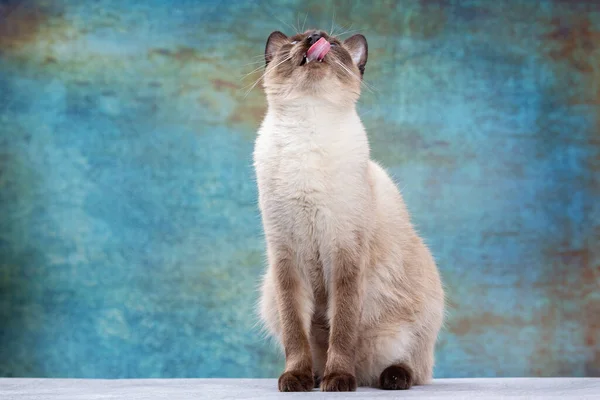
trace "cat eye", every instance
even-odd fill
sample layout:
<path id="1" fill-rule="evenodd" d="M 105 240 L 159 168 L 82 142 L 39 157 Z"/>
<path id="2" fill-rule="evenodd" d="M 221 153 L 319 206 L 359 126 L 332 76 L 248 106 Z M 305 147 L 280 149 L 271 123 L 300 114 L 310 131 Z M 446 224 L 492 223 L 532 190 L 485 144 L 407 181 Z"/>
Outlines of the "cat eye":
<path id="1" fill-rule="evenodd" d="M 291 45 L 296 44 L 298 43 L 298 41 L 294 41 L 290 43 L 293 44 Z"/>
<path id="2" fill-rule="evenodd" d="M 334 47 L 338 45 L 335 43 L 330 43 L 331 47 Z"/>

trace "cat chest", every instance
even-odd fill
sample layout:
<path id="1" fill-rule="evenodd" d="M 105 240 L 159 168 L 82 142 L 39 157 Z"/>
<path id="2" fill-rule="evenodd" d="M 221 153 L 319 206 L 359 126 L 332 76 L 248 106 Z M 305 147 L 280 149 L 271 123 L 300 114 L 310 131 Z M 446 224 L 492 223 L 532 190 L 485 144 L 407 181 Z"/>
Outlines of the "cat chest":
<path id="1" fill-rule="evenodd" d="M 313 237 L 324 223 L 323 219 L 330 215 L 330 210 L 336 202 L 337 192 L 337 175 L 330 164 L 319 154 L 291 154 L 283 152 L 272 158 L 266 164 L 270 167 L 257 170 L 263 203 L 263 212 L 269 220 L 278 225 L 280 230 L 287 231 L 288 235 Z"/>
<path id="2" fill-rule="evenodd" d="M 276 171 L 271 171 L 275 176 L 275 184 L 273 189 L 277 191 L 276 195 L 293 207 L 304 209 L 330 207 L 336 204 L 347 189 L 344 180 L 344 169 L 351 165 L 351 160 L 346 159 L 347 155 L 341 154 L 334 149 L 316 144 L 304 144 L 304 146 L 292 146 L 281 150 L 277 156 Z"/>
<path id="3" fill-rule="evenodd" d="M 269 142 L 256 153 L 256 162 L 259 187 L 261 194 L 262 208 L 269 225 L 276 226 L 278 231 L 294 238 L 294 242 L 307 240 L 315 244 L 323 240 L 330 241 L 330 236 L 349 215 L 348 208 L 352 209 L 354 193 L 362 184 L 356 180 L 361 176 L 356 170 L 360 166 L 355 162 L 356 157 L 352 152 L 344 149 L 345 142 L 334 141 L 331 137 L 324 143 L 314 140 L 287 137 L 285 141 Z"/>

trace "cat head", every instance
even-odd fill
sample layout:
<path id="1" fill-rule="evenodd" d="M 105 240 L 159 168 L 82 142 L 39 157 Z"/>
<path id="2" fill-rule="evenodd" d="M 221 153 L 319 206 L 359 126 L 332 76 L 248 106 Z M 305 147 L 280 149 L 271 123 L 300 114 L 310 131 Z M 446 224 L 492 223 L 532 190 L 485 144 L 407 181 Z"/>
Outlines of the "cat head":
<path id="1" fill-rule="evenodd" d="M 305 97 L 318 98 L 336 104 L 354 104 L 360 96 L 361 83 L 367 61 L 368 49 L 366 38 L 359 33 L 343 41 L 320 30 L 311 30 L 289 37 L 278 31 L 271 33 L 267 40 L 265 51 L 266 69 L 263 84 L 269 103 L 277 102 L 292 101 Z"/>

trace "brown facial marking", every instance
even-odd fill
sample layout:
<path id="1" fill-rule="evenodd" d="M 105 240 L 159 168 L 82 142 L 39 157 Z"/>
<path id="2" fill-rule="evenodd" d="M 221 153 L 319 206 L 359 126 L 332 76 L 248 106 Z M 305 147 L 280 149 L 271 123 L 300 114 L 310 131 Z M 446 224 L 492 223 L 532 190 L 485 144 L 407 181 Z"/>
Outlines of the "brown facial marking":
<path id="1" fill-rule="evenodd" d="M 317 30 L 310 30 L 288 37 L 280 32 L 274 32 L 269 36 L 265 50 L 265 60 L 267 69 L 264 80 L 266 94 L 288 96 L 290 92 L 301 90 L 315 91 L 324 90 L 323 93 L 330 93 L 332 89 L 324 89 L 323 81 L 334 90 L 344 89 L 351 99 L 357 99 L 360 93 L 360 83 L 366 63 L 366 39 L 361 35 L 355 35 L 342 42 L 337 38 L 329 36 L 326 32 Z M 320 62 L 306 63 L 305 56 L 312 43 L 311 35 L 317 35 L 324 38 L 333 45 L 326 57 Z M 363 55 L 357 66 L 353 61 L 352 55 L 357 51 Z"/>
<path id="2" fill-rule="evenodd" d="M 382 390 L 406 390 L 411 388 L 413 384 L 413 374 L 411 369 L 406 364 L 397 364 L 388 367 L 381 373 L 379 383 Z"/>

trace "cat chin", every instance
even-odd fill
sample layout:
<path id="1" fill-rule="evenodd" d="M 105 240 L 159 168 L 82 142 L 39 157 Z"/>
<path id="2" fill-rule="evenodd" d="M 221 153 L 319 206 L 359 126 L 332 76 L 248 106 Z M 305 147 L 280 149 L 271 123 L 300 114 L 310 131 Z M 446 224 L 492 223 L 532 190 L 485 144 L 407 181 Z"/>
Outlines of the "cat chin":
<path id="1" fill-rule="evenodd" d="M 334 104 L 343 108 L 353 105 L 358 99 L 360 92 L 347 83 L 340 80 L 338 76 L 332 72 L 331 66 L 324 66 L 315 68 L 305 74 L 299 74 L 295 76 L 293 84 L 287 83 L 282 83 L 271 86 L 268 84 L 264 86 L 269 99 L 272 104 L 294 102 L 307 98 L 317 99 L 322 100 L 327 103 Z"/>
<path id="2" fill-rule="evenodd" d="M 330 81 L 335 78 L 331 76 L 330 72 L 330 67 L 323 63 L 316 62 L 312 62 L 304 67 L 306 71 L 303 76 L 301 85 L 311 87 L 317 85 L 325 89 L 332 86 Z"/>

